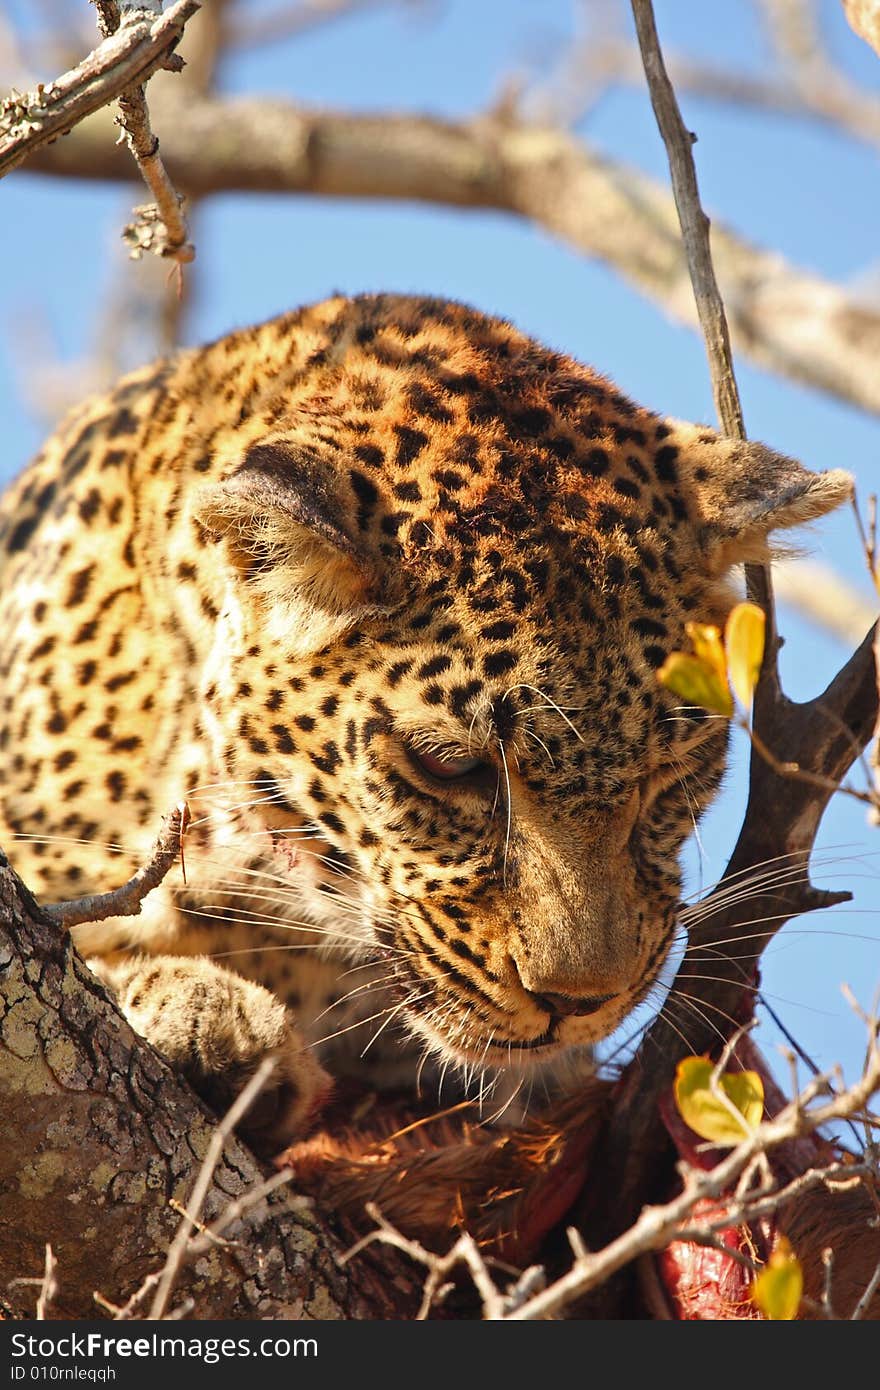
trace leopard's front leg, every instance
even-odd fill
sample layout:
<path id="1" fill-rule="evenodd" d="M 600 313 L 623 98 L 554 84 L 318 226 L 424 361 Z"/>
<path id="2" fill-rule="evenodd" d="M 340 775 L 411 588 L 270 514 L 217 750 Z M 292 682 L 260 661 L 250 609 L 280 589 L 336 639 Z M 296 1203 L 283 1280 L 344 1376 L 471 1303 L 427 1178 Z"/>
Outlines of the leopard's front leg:
<path id="1" fill-rule="evenodd" d="M 263 1089 L 247 1111 L 239 1127 L 249 1143 L 263 1154 L 278 1153 L 292 1140 L 303 1136 L 310 1120 L 329 1093 L 332 1082 L 298 1032 L 287 1009 L 268 990 L 202 957 L 140 955 L 111 961 L 90 956 L 89 968 L 114 991 L 120 1009 L 133 1028 L 187 1076 L 194 1089 L 220 1114 L 226 1111 L 266 1056 L 274 1058 L 276 1066 Z"/>

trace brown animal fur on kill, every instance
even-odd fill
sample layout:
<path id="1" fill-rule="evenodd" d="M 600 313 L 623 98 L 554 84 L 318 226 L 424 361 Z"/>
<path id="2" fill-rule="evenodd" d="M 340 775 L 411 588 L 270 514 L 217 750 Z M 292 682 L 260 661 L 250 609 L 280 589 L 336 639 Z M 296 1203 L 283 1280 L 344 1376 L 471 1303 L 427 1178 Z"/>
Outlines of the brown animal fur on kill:
<path id="1" fill-rule="evenodd" d="M 388 1221 L 430 1249 L 444 1253 L 460 1231 L 468 1229 L 482 1247 L 501 1259 L 523 1267 L 537 1255 L 547 1234 L 564 1220 L 588 1175 L 591 1150 L 606 1118 L 614 1084 L 597 1077 L 589 1081 L 580 1092 L 520 1127 L 503 1130 L 480 1124 L 476 1106 L 469 1104 L 438 1113 L 424 1112 L 390 1097 L 374 1097 L 356 1123 L 333 1123 L 340 1113 L 339 1104 L 316 1135 L 289 1148 L 276 1162 L 294 1169 L 296 1189 L 314 1197 L 348 1232 L 362 1234 L 370 1226 L 364 1204 L 374 1202 Z"/>

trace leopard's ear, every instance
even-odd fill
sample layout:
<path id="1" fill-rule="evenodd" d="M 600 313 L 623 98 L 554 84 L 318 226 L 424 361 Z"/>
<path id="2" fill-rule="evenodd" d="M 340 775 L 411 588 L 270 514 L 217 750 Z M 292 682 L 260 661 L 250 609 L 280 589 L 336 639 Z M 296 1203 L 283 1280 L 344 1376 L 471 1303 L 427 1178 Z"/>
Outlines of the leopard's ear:
<path id="1" fill-rule="evenodd" d="M 200 488 L 194 502 L 194 517 L 211 539 L 224 542 L 229 560 L 255 595 L 263 594 L 272 604 L 289 604 L 348 624 L 377 601 L 378 575 L 373 561 L 356 538 L 356 511 L 346 487 L 324 461 L 285 439 L 264 441 L 250 448 L 241 464 L 222 482 Z"/>
<path id="2" fill-rule="evenodd" d="M 840 468 L 815 474 L 794 460 L 758 442 L 733 440 L 687 422 L 669 421 L 670 431 L 666 447 L 676 452 L 668 456 L 684 501 L 696 526 L 698 539 L 712 573 L 719 574 L 736 564 L 765 561 L 769 555 L 768 538 L 776 530 L 795 527 L 826 514 L 853 496 L 853 477 Z"/>

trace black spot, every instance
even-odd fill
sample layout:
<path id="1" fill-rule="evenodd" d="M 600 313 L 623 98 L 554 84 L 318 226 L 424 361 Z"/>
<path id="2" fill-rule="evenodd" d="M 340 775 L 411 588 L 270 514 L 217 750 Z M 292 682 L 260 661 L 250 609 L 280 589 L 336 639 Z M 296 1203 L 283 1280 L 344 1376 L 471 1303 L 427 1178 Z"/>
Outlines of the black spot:
<path id="1" fill-rule="evenodd" d="M 349 474 L 351 485 L 359 502 L 357 522 L 358 528 L 362 531 L 366 529 L 378 499 L 378 492 L 374 484 L 364 475 L 356 470 L 352 469 Z"/>
<path id="2" fill-rule="evenodd" d="M 129 752 L 141 747 L 142 741 L 140 737 L 136 735 L 130 735 L 113 740 L 111 744 L 113 751 L 122 752 Z"/>
<path id="3" fill-rule="evenodd" d="M 452 712 L 458 717 L 462 717 L 466 714 L 469 705 L 473 698 L 483 690 L 483 683 L 478 680 L 473 680 L 465 684 L 452 687 L 449 693 L 449 701 Z"/>
<path id="4" fill-rule="evenodd" d="M 384 456 L 380 448 L 371 444 L 362 444 L 355 446 L 353 452 L 355 457 L 360 461 L 372 467 L 381 467 L 384 461 Z"/>
<path id="5" fill-rule="evenodd" d="M 340 835 L 344 834 L 344 825 L 338 816 L 332 812 L 323 812 L 317 817 L 318 821 L 335 833 Z"/>
<path id="6" fill-rule="evenodd" d="M 416 674 L 421 679 L 427 679 L 437 675 L 448 669 L 452 663 L 452 658 L 444 654 L 439 654 L 424 662 L 418 669 Z"/>
<path id="7" fill-rule="evenodd" d="M 136 418 L 128 408 L 124 407 L 113 416 L 108 425 L 108 438 L 114 438 L 134 434 L 139 426 Z"/>
<path id="8" fill-rule="evenodd" d="M 615 586 L 622 585 L 625 575 L 625 568 L 623 560 L 618 555 L 612 555 L 607 557 L 605 565 L 606 573 L 610 582 Z"/>
<path id="9" fill-rule="evenodd" d="M 481 630 L 481 636 L 486 639 L 492 641 L 503 641 L 507 640 L 513 636 L 516 630 L 517 625 L 513 622 L 508 620 L 501 620 L 488 625 Z"/>
<path id="10" fill-rule="evenodd" d="M 395 496 L 401 500 L 410 501 L 419 501 L 422 497 L 421 487 L 417 481 L 406 481 L 396 484 L 393 489 Z"/>
<path id="11" fill-rule="evenodd" d="M 641 495 L 641 490 L 635 482 L 625 478 L 617 478 L 613 485 L 614 489 L 619 495 L 634 499 L 638 499 Z"/>
<path id="12" fill-rule="evenodd" d="M 410 386 L 407 392 L 409 402 L 414 411 L 420 415 L 441 423 L 450 423 L 454 417 L 452 412 L 440 401 L 438 397 L 421 383 L 417 382 Z"/>
<path id="13" fill-rule="evenodd" d="M 575 451 L 575 446 L 571 440 L 563 436 L 552 436 L 542 441 L 544 448 L 554 457 L 560 461 L 567 461 Z"/>
<path id="14" fill-rule="evenodd" d="M 321 711 L 326 717 L 331 717 L 335 714 L 339 704 L 339 700 L 336 695 L 330 694 L 323 701 L 321 705 Z"/>
<path id="15" fill-rule="evenodd" d="M 483 659 L 482 666 L 487 677 L 496 677 L 507 673 L 517 665 L 518 657 L 513 651 L 502 649 L 487 656 Z"/>
<path id="16" fill-rule="evenodd" d="M 466 479 L 460 474 L 454 470 L 450 469 L 437 469 L 434 474 L 435 479 L 439 484 L 450 492 L 458 491 L 466 486 Z"/>
<path id="17" fill-rule="evenodd" d="M 551 415 L 547 410 L 539 407 L 528 407 L 512 414 L 512 432 L 522 437 L 532 438 L 541 436 L 551 422 Z"/>
<path id="18" fill-rule="evenodd" d="M 403 467 L 411 464 L 429 442 L 429 436 L 423 432 L 401 425 L 396 425 L 393 430 L 398 439 L 394 461 L 398 466 Z"/>
<path id="19" fill-rule="evenodd" d="M 9 553 L 14 553 L 25 548 L 39 521 L 38 516 L 33 516 L 22 519 L 13 529 L 6 544 L 6 548 Z"/>
<path id="20" fill-rule="evenodd" d="M 677 470 L 675 464 L 678 454 L 678 449 L 674 446 L 669 445 L 661 448 L 657 451 L 654 460 L 656 474 L 661 481 L 671 484 L 677 483 Z"/>
<path id="21" fill-rule="evenodd" d="M 78 508 L 79 516 L 86 524 L 90 524 L 99 511 L 101 503 L 101 496 L 97 489 L 93 488 L 89 490 L 86 496 L 79 501 Z"/>
<path id="22" fill-rule="evenodd" d="M 318 769 L 328 775 L 332 775 L 341 763 L 342 759 L 337 744 L 333 741 L 328 741 L 324 745 L 322 754 L 310 754 L 313 763 Z"/>
<path id="23" fill-rule="evenodd" d="M 603 449 L 598 447 L 593 447 L 587 454 L 584 463 L 586 471 L 597 477 L 603 476 L 607 472 L 609 464 L 609 460 L 607 452 Z"/>
<path id="24" fill-rule="evenodd" d="M 288 729 L 285 725 L 276 723 L 271 726 L 271 731 L 274 737 L 276 750 L 280 753 L 286 755 L 290 755 L 296 751 L 296 746 L 292 738 Z"/>
<path id="25" fill-rule="evenodd" d="M 93 640 L 96 634 L 98 625 L 96 620 L 91 620 L 81 625 L 74 635 L 72 641 L 74 645 Z"/>
<path id="26" fill-rule="evenodd" d="M 665 648 L 654 644 L 649 644 L 644 647 L 644 655 L 649 664 L 654 668 L 658 668 L 664 663 L 667 653 Z"/>
<path id="27" fill-rule="evenodd" d="M 387 514 L 382 520 L 381 525 L 381 529 L 384 534 L 391 536 L 396 536 L 401 528 L 410 518 L 410 512 L 397 512 Z"/>
<path id="28" fill-rule="evenodd" d="M 119 770 L 114 770 L 107 774 L 105 778 L 105 784 L 111 801 L 118 802 L 123 799 L 126 789 L 126 779 L 123 773 Z"/>
<path id="29" fill-rule="evenodd" d="M 597 525 L 599 530 L 603 532 L 611 532 L 622 523 L 624 519 L 620 511 L 613 507 L 607 504 L 599 507 L 597 514 Z"/>
<path id="30" fill-rule="evenodd" d="M 663 622 L 645 617 L 634 619 L 630 625 L 633 630 L 643 636 L 665 637 L 669 633 L 666 626 Z"/>
<path id="31" fill-rule="evenodd" d="M 386 674 L 386 678 L 389 685 L 394 688 L 398 685 L 403 676 L 409 672 L 413 664 L 412 660 L 404 660 L 395 663 L 389 668 Z"/>
<path id="32" fill-rule="evenodd" d="M 310 732 L 315 729 L 316 720 L 311 716 L 306 714 L 302 714 L 295 717 L 294 724 L 304 732 Z"/>

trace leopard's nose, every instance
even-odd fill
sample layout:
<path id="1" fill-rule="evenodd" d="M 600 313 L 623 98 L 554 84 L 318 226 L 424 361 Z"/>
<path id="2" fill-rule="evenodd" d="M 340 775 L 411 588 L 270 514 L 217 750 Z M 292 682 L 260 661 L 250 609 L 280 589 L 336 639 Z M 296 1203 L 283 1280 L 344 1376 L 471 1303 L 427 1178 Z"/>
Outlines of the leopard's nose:
<path id="1" fill-rule="evenodd" d="M 554 1017 L 577 1016 L 586 1016 L 596 1012 L 606 1003 L 615 997 L 612 993 L 599 996 L 576 997 L 555 993 L 537 993 L 527 991 L 535 1002 Z"/>

